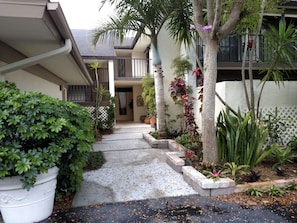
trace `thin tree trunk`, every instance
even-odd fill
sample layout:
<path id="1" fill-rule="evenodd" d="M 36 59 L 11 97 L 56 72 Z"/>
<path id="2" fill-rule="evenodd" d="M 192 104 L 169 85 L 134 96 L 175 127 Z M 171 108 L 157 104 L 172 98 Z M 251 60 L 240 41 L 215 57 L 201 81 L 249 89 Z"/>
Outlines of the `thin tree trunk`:
<path id="1" fill-rule="evenodd" d="M 217 60 L 218 42 L 215 40 L 207 40 L 206 45 L 205 57 L 204 64 L 204 78 L 203 99 L 202 122 L 202 130 L 203 152 L 203 162 L 218 162 L 218 154 L 216 138 L 215 122 L 214 117 L 215 119 L 215 93 L 217 74 Z"/>
<path id="2" fill-rule="evenodd" d="M 155 35 L 151 35 L 152 51 L 153 56 L 154 74 L 155 94 L 156 99 L 156 103 L 157 123 L 157 127 L 159 136 L 166 136 L 166 129 L 165 110 L 164 89 L 163 72 L 162 68 L 161 61 L 157 44 L 157 36 Z"/>
<path id="3" fill-rule="evenodd" d="M 159 136 L 161 136 L 161 137 L 166 135 L 165 113 L 165 109 L 164 92 L 163 75 L 162 66 L 160 65 L 154 65 L 154 78 L 156 97 L 156 102 L 157 122 L 157 127 Z"/>
<path id="4" fill-rule="evenodd" d="M 99 83 L 98 70 L 97 72 L 98 67 L 95 68 L 96 85 L 96 91 L 95 98 L 96 96 L 95 103 L 95 132 L 96 140 L 97 140 L 100 134 L 99 135 L 98 125 L 99 109 Z"/>
<path id="5" fill-rule="evenodd" d="M 246 29 L 245 42 L 243 55 L 242 60 L 242 66 L 241 70 L 242 82 L 244 88 L 244 92 L 247 106 L 249 111 L 251 110 L 251 106 L 249 97 L 247 89 L 245 74 L 245 65 L 246 61 L 245 63 L 247 53 L 248 39 L 248 33 L 249 33 L 248 29 Z"/>
<path id="6" fill-rule="evenodd" d="M 237 112 L 232 108 L 231 107 L 227 102 L 223 100 L 221 96 L 216 92 L 215 93 L 215 94 L 217 97 L 225 107 L 228 107 L 233 114 L 236 115 L 237 115 Z M 194 56 L 195 54 L 196 61 L 201 72 L 202 70 L 203 72 L 203 67 L 201 62 L 197 54 L 197 51 L 195 51 Z M 191 44 L 194 45 L 193 41 Z"/>
<path id="7" fill-rule="evenodd" d="M 266 2 L 266 0 L 262 0 L 261 7 L 261 12 L 259 21 L 257 29 L 257 35 L 259 34 L 262 26 L 263 19 L 264 13 Z M 259 111 L 260 101 L 262 94 L 264 88 L 265 82 L 264 82 L 261 88 L 261 91 L 258 99 L 257 106 L 256 116 L 258 119 L 259 115 Z"/>

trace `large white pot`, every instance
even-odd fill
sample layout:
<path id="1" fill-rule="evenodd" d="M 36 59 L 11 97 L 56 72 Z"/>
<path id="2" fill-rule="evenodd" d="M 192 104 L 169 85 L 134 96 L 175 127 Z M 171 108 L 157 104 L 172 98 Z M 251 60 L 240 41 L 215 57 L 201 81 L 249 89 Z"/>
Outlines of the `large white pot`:
<path id="1" fill-rule="evenodd" d="M 57 181 L 58 168 L 54 167 L 49 170 L 48 173 L 38 175 L 37 180 L 33 188 L 32 187 L 29 191 L 22 188 L 22 183 L 19 176 L 11 177 L 0 180 L 0 209 L 3 219 L 5 223 L 28 223 L 37 222 L 42 220 L 50 216 L 53 210 L 54 201 L 56 185 Z"/>

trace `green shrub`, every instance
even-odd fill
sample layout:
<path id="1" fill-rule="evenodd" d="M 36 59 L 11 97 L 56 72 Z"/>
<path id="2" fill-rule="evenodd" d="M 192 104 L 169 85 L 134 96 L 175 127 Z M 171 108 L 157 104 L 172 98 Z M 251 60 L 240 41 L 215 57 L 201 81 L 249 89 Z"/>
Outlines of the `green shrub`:
<path id="1" fill-rule="evenodd" d="M 269 112 L 266 118 L 263 118 L 263 120 L 264 124 L 268 131 L 267 140 L 266 138 L 267 144 L 268 146 L 276 144 L 280 145 L 284 145 L 282 138 L 282 136 L 289 126 L 288 122 L 290 122 L 291 121 L 287 118 L 280 117 L 277 107 L 276 107 L 274 111 L 274 113 Z"/>
<path id="2" fill-rule="evenodd" d="M 177 136 L 175 139 L 176 142 L 182 145 L 188 149 L 196 152 L 196 153 L 202 150 L 202 143 L 200 139 L 200 137 L 195 138 L 190 135 L 191 134 L 185 133 L 184 134 Z"/>
<path id="3" fill-rule="evenodd" d="M 95 170 L 101 168 L 103 164 L 104 164 L 106 160 L 105 159 L 102 151 L 97 151 L 95 152 L 89 152 L 87 155 L 87 165 L 85 166 L 85 170 L 89 171 L 91 170 Z"/>
<path id="4" fill-rule="evenodd" d="M 71 192 L 77 190 L 82 179 L 82 170 L 86 160 L 86 153 L 91 150 L 94 139 L 92 124 L 90 117 L 87 110 L 76 104 L 55 99 L 43 94 L 35 92 L 28 92 L 20 91 L 13 83 L 0 82 L 0 105 L 1 109 L 0 116 L 0 178 L 19 175 L 23 177 L 23 187 L 29 189 L 34 186 L 37 174 L 42 173 L 46 173 L 48 169 L 57 166 L 60 168 L 58 179 L 57 190 Z"/>
<path id="5" fill-rule="evenodd" d="M 222 162 L 233 162 L 238 165 L 248 165 L 252 168 L 272 152 L 268 149 L 263 151 L 263 145 L 265 141 L 267 134 L 267 129 L 258 121 L 251 117 L 251 113 L 249 112 L 242 116 L 239 110 L 237 116 L 232 115 L 228 109 L 220 113 L 217 120 L 217 140 L 219 153 L 219 157 Z"/>

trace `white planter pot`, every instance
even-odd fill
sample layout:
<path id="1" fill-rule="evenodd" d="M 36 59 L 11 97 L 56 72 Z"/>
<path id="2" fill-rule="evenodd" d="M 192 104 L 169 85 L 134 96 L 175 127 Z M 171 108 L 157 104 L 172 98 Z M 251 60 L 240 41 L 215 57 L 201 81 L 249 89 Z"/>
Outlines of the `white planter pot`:
<path id="1" fill-rule="evenodd" d="M 49 170 L 48 173 L 39 175 L 35 184 L 29 191 L 22 188 L 22 183 L 19 176 L 7 178 L 0 180 L 0 209 L 3 219 L 5 223 L 28 223 L 37 222 L 42 220 L 50 216 L 53 210 L 54 201 L 56 185 L 57 181 L 58 168 L 54 167 Z"/>

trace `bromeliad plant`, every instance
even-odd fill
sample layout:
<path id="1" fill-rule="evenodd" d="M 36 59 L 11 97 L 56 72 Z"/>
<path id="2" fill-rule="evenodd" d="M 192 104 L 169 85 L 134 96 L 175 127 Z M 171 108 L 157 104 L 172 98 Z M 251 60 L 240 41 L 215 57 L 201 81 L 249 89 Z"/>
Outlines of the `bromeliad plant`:
<path id="1" fill-rule="evenodd" d="M 227 168 L 226 173 L 231 174 L 232 179 L 236 182 L 237 180 L 237 175 L 241 173 L 245 173 L 246 169 L 249 168 L 249 165 L 238 165 L 234 163 L 236 162 L 232 162 L 230 163 L 228 162 L 223 165 Z"/>
<path id="2" fill-rule="evenodd" d="M 37 174 L 45 173 L 51 168 L 55 166 L 59 166 L 59 170 L 57 189 L 61 191 L 73 192 L 77 190 L 82 180 L 82 171 L 87 159 L 87 152 L 91 150 L 94 139 L 92 124 L 88 111 L 76 104 L 69 102 L 64 102 L 36 92 L 28 92 L 20 91 L 14 84 L 5 82 L 0 82 L 0 105 L 1 109 L 0 114 L 0 178 L 15 176 L 21 176 L 24 188 L 29 189 L 35 185 Z"/>

